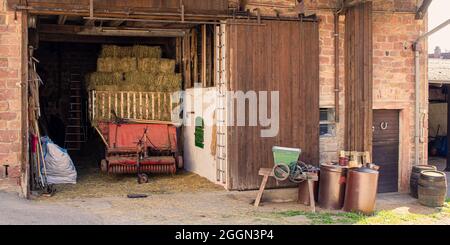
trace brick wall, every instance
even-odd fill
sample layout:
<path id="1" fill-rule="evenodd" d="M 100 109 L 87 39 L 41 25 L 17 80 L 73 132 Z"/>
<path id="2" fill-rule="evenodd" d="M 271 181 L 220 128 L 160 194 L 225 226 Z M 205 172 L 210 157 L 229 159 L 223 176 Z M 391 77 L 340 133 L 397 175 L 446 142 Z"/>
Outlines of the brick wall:
<path id="1" fill-rule="evenodd" d="M 0 0 L 0 188 L 17 189 L 20 182 L 21 170 L 21 92 L 22 70 L 22 58 L 21 54 L 22 48 L 22 17 L 20 12 L 15 17 L 14 12 L 6 10 L 5 0 Z M 4 171 L 4 164 L 10 165 L 8 179 L 3 179 Z"/>
<path id="2" fill-rule="evenodd" d="M 426 20 L 416 20 L 414 14 L 404 14 L 374 13 L 373 17 L 374 45 L 373 57 L 374 71 L 374 109 L 396 109 L 400 110 L 400 138 L 400 190 L 405 192 L 408 188 L 408 184 L 411 166 L 414 164 L 415 100 L 415 74 L 414 53 L 411 46 L 421 33 L 425 33 L 427 29 L 427 24 Z M 421 104 L 421 119 L 423 130 L 420 147 L 420 164 L 427 164 L 427 156 L 428 114 L 427 110 L 428 106 L 427 63 L 427 42 L 422 42 L 423 51 L 421 57 L 421 94 L 420 98 Z M 401 2 L 407 6 L 405 0 Z"/>

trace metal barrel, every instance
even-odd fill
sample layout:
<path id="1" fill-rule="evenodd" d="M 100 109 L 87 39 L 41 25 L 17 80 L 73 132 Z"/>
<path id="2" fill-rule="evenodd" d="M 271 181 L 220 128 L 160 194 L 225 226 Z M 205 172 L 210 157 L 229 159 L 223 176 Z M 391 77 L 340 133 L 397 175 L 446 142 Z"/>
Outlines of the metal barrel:
<path id="1" fill-rule="evenodd" d="M 358 169 L 353 169 L 349 171 L 347 179 L 346 192 L 345 191 L 344 211 L 351 212 L 356 212 L 366 214 L 372 214 L 375 209 L 379 172 L 368 168 L 362 168 Z"/>
<path id="2" fill-rule="evenodd" d="M 427 165 L 415 165 L 417 166 L 413 166 L 412 169 L 410 179 L 410 195 L 415 198 L 418 198 L 418 183 L 420 176 L 421 172 L 427 170 L 437 170 L 435 166 Z"/>
<path id="3" fill-rule="evenodd" d="M 336 165 L 322 164 L 320 168 L 320 174 L 319 193 L 318 202 L 320 207 L 326 209 L 341 209 L 343 205 L 344 200 L 346 176 L 346 169 L 340 166 Z"/>
<path id="4" fill-rule="evenodd" d="M 419 203 L 426 206 L 431 207 L 442 207 L 445 202 L 447 191 L 447 181 L 445 173 L 438 171 L 428 170 L 426 171 L 422 171 L 418 182 L 418 193 Z"/>

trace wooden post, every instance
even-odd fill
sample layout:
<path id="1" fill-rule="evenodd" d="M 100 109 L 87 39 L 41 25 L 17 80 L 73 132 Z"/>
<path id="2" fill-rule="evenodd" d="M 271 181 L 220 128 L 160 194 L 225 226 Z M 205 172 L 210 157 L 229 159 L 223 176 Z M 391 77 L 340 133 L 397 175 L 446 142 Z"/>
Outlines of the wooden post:
<path id="1" fill-rule="evenodd" d="M 346 150 L 359 152 L 372 151 L 372 133 L 373 115 L 372 106 L 373 102 L 372 59 L 372 35 L 372 2 L 366 2 L 348 9 L 346 13 L 345 24 L 346 28 L 345 37 L 345 50 L 346 54 L 345 63 L 345 87 L 346 99 L 345 106 L 346 110 L 345 141 L 345 146 Z"/>
<path id="2" fill-rule="evenodd" d="M 316 212 L 315 205 L 314 188 L 313 189 L 314 185 L 314 181 L 310 179 L 306 180 L 308 181 L 308 188 L 309 192 L 310 206 L 311 208 L 314 213 Z"/>
<path id="3" fill-rule="evenodd" d="M 447 97 L 447 142 L 450 138 L 450 117 L 450 85 L 446 85 L 447 90 L 447 94 L 446 99 Z M 447 147 L 447 156 L 446 167 L 445 171 L 450 171 L 450 147 Z"/>
<path id="4" fill-rule="evenodd" d="M 207 32 L 206 25 L 202 25 L 202 63 L 201 76 L 201 80 L 203 87 L 206 87 L 207 69 Z"/>

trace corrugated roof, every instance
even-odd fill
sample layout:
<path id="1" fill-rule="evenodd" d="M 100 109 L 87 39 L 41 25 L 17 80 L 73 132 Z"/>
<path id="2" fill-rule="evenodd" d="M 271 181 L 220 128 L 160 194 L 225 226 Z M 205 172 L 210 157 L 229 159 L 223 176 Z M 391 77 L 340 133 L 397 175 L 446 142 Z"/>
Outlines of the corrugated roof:
<path id="1" fill-rule="evenodd" d="M 432 82 L 446 83 L 450 83 L 450 59 L 429 59 L 429 81 Z"/>

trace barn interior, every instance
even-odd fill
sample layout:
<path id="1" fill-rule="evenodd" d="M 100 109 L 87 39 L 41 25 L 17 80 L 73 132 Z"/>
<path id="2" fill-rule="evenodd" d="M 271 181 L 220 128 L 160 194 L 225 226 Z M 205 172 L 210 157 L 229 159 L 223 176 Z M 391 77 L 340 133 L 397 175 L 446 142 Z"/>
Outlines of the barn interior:
<path id="1" fill-rule="evenodd" d="M 145 97 L 141 92 L 148 92 L 146 99 L 147 103 L 152 93 L 164 92 L 168 93 L 191 88 L 196 83 L 203 83 L 204 87 L 215 85 L 212 73 L 214 52 L 213 39 L 215 26 L 205 23 L 173 24 L 118 20 L 91 20 L 78 16 L 54 15 L 36 15 L 30 17 L 29 39 L 30 51 L 36 62 L 34 66 L 42 82 L 39 87 L 39 114 L 38 125 L 40 136 L 47 136 L 58 146 L 67 150 L 78 172 L 78 185 L 58 185 L 50 191 L 57 195 L 79 196 L 103 193 L 124 194 L 134 188 L 138 191 L 176 191 L 183 187 L 192 189 L 217 188 L 211 182 L 183 170 L 183 126 L 178 126 L 176 132 L 176 172 L 157 169 L 150 177 L 151 185 L 138 185 L 136 178 L 137 170 L 122 169 L 115 172 L 103 169 L 101 164 L 108 153 L 107 137 L 100 129 L 99 120 L 112 121 L 125 118 L 137 118 L 136 109 L 144 119 L 166 122 L 175 120 L 168 108 L 161 109 L 166 103 L 170 96 L 162 95 L 152 108 L 126 106 L 122 106 L 122 113 L 117 104 L 117 96 L 115 102 L 109 96 L 109 107 L 105 107 L 105 102 L 94 103 L 92 91 L 110 89 L 109 85 L 101 84 L 93 89 L 92 78 L 98 75 L 113 79 L 113 75 L 120 72 L 122 85 L 113 92 L 127 91 L 126 95 L 131 101 L 130 91 L 136 93 L 142 104 Z M 154 79 L 153 74 L 163 74 L 161 84 L 151 89 L 135 88 L 126 78 L 133 75 L 142 79 Z M 107 54 L 108 48 L 113 51 L 128 50 L 134 54 L 135 49 L 144 50 L 144 55 L 140 56 Z M 31 189 L 39 190 L 39 178 L 32 174 Z M 136 59 L 135 64 L 123 68 L 124 59 Z M 171 87 L 166 89 L 167 78 L 175 78 Z M 158 153 L 158 157 L 172 156 L 172 153 Z M 98 94 L 95 99 L 106 99 Z M 159 54 L 155 57 L 151 56 L 153 51 Z M 145 66 L 145 60 L 151 62 Z M 192 33 L 186 37 L 186 33 Z"/>

